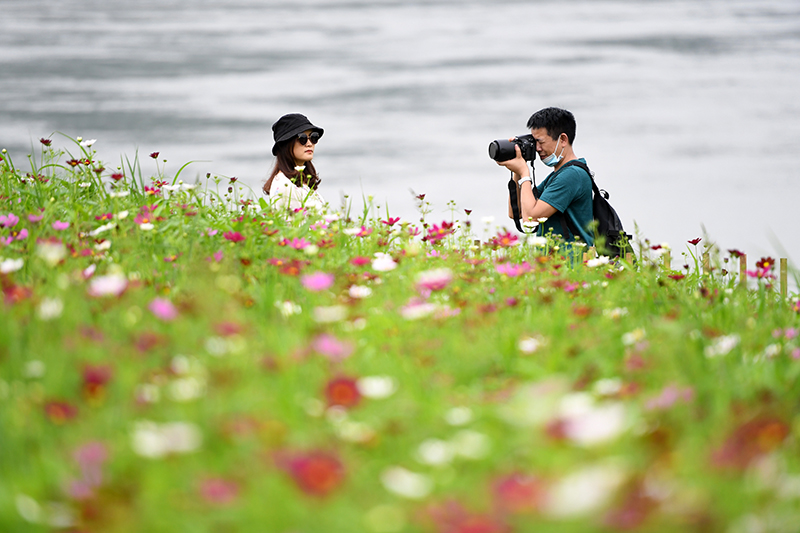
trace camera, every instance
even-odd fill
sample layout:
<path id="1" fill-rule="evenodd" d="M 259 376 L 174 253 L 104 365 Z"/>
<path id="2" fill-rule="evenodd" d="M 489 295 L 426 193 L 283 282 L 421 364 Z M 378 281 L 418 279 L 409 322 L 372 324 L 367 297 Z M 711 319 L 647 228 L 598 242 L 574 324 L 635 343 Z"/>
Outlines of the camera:
<path id="1" fill-rule="evenodd" d="M 532 162 L 536 156 L 536 140 L 530 134 L 516 137 L 511 141 L 504 139 L 495 140 L 491 142 L 488 149 L 490 158 L 499 162 L 510 160 L 516 157 L 515 145 L 519 146 L 523 158 L 527 161 Z"/>

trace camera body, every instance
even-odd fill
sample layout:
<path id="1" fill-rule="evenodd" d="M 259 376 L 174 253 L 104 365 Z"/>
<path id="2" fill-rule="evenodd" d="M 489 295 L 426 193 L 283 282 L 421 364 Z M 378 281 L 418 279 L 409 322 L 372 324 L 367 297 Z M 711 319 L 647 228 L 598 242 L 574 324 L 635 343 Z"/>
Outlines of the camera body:
<path id="1" fill-rule="evenodd" d="M 514 137 L 513 141 L 502 139 L 495 140 L 491 142 L 488 149 L 490 158 L 499 162 L 507 161 L 516 157 L 515 146 L 519 146 L 522 157 L 527 161 L 532 162 L 536 156 L 536 141 L 531 134 Z"/>

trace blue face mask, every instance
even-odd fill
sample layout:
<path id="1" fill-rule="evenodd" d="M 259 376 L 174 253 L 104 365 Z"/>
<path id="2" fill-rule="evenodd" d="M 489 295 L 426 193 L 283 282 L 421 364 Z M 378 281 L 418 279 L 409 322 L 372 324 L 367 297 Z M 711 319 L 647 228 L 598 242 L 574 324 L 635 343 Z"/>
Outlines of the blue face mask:
<path id="1" fill-rule="evenodd" d="M 560 155 L 556 155 L 555 151 L 551 154 L 543 159 L 541 160 L 546 166 L 551 167 L 555 166 L 563 159 L 563 155 L 566 147 L 565 146 L 562 150 Z"/>

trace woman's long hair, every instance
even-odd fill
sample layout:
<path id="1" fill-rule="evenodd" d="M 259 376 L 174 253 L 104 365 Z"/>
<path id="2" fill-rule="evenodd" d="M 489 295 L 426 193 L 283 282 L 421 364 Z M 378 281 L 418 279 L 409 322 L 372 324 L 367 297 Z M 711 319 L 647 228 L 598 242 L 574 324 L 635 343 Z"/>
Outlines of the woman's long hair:
<path id="1" fill-rule="evenodd" d="M 284 174 L 292 183 L 298 186 L 307 186 L 313 190 L 317 189 L 321 181 L 311 161 L 305 163 L 305 169 L 302 171 L 295 170 L 296 163 L 293 154 L 294 143 L 297 142 L 296 136 L 278 144 L 275 165 L 270 175 L 263 188 L 264 193 L 268 195 L 273 179 L 279 172 Z"/>

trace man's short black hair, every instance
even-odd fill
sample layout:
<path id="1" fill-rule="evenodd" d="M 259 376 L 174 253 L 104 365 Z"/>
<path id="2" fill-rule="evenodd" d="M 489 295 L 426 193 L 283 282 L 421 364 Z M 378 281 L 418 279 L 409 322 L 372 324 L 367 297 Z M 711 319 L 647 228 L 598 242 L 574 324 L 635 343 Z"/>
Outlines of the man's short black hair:
<path id="1" fill-rule="evenodd" d="M 576 130 L 576 122 L 572 113 L 567 110 L 553 107 L 549 107 L 538 111 L 532 115 L 528 121 L 527 126 L 530 129 L 535 129 L 542 128 L 546 129 L 551 138 L 556 139 L 563 133 L 567 135 L 569 144 L 572 145 L 574 141 Z"/>

